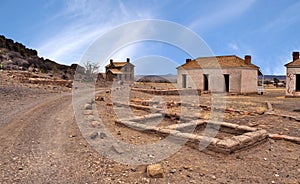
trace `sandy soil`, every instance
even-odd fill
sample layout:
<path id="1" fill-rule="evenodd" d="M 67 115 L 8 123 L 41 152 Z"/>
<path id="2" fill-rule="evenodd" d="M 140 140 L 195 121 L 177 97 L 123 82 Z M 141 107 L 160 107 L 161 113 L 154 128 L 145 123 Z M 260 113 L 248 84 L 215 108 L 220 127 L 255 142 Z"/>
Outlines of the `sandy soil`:
<path id="1" fill-rule="evenodd" d="M 50 92 L 42 88 L 30 88 L 26 86 L 20 86 L 7 82 L 1 83 L 0 89 L 1 116 L 0 135 L 0 183 L 300 183 L 300 145 L 285 141 L 275 141 L 270 139 L 262 144 L 230 155 L 226 155 L 205 150 L 201 151 L 192 147 L 187 144 L 174 154 L 159 162 L 164 167 L 164 178 L 151 178 L 146 176 L 145 170 L 147 165 L 126 165 L 107 159 L 93 149 L 83 137 L 76 123 L 72 106 L 72 96 L 70 92 L 56 93 Z M 96 101 L 97 109 L 108 130 L 119 140 L 133 144 L 148 144 L 165 138 L 159 135 L 141 132 L 124 127 L 115 125 L 114 121 L 116 117 L 112 106 L 108 105 L 111 101 L 109 93 L 100 92 L 96 95 L 103 97 L 104 101 Z M 263 96 L 256 95 L 244 96 L 229 96 L 226 103 L 228 107 L 247 110 L 261 108 L 266 108 L 265 101 L 270 101 L 273 105 L 276 112 L 283 112 L 298 115 L 293 110 L 299 107 L 299 100 L 282 98 L 284 90 L 270 90 Z M 286 134 L 300 137 L 299 122 L 266 115 L 247 116 L 236 114 L 225 114 L 224 120 L 234 123 L 241 124 L 255 123 L 271 132 L 282 132 Z M 136 98 L 151 99 L 152 95 L 141 93 L 132 93 L 131 96 Z M 211 98 L 208 94 L 199 97 L 200 103 L 210 104 Z M 167 100 L 178 100 L 177 96 L 166 96 L 161 98 Z M 142 111 L 135 110 L 136 115 L 148 114 Z"/>

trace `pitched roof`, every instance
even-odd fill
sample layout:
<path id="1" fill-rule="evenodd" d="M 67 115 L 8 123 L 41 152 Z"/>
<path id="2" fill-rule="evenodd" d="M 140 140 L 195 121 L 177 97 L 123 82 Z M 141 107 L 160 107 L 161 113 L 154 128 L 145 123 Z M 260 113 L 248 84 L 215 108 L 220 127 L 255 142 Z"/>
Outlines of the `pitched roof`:
<path id="1" fill-rule="evenodd" d="M 128 63 L 126 62 L 113 62 L 113 65 L 116 67 L 122 67 L 126 65 Z M 110 67 L 111 65 L 111 64 L 110 62 L 107 66 L 106 64 L 106 67 Z"/>
<path id="2" fill-rule="evenodd" d="M 253 64 L 246 64 L 244 60 L 234 55 L 230 55 L 228 56 L 220 56 L 204 57 L 200 57 L 190 61 L 178 67 L 179 68 L 181 67 L 185 69 L 191 69 L 210 68 L 219 68 L 217 67 L 226 68 L 230 68 L 239 67 L 248 68 L 259 69 L 259 67 Z"/>
<path id="3" fill-rule="evenodd" d="M 123 72 L 118 69 L 109 69 L 107 72 L 109 71 L 113 73 L 114 74 L 123 74 L 121 73 Z"/>
<path id="4" fill-rule="evenodd" d="M 129 62 L 113 62 L 114 67 L 123 67 L 127 64 L 128 64 L 135 66 L 131 63 Z M 110 63 L 106 65 L 106 67 L 110 67 L 111 65 L 111 63 Z"/>
<path id="5" fill-rule="evenodd" d="M 296 59 L 298 60 L 292 61 L 290 62 L 285 65 L 287 67 L 300 67 L 300 59 Z"/>

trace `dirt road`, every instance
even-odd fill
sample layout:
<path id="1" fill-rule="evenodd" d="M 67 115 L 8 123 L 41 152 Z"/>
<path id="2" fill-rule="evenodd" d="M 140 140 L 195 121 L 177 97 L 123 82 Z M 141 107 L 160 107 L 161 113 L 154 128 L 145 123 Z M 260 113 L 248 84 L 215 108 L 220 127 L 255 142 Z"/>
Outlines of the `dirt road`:
<path id="1" fill-rule="evenodd" d="M 27 183 L 82 183 L 91 181 L 95 181 L 99 178 L 100 160 L 103 165 L 101 157 L 90 148 L 80 134 L 75 122 L 71 102 L 71 94 L 62 93 L 64 94 L 49 94 L 47 97 L 43 96 L 35 100 L 31 106 L 28 103 L 27 108 L 16 111 L 13 119 L 8 119 L 7 122 L 1 122 L 4 124 L 0 130 L 0 150 L 1 156 L 0 161 L 1 179 L 0 183 L 10 183 L 14 182 Z"/>

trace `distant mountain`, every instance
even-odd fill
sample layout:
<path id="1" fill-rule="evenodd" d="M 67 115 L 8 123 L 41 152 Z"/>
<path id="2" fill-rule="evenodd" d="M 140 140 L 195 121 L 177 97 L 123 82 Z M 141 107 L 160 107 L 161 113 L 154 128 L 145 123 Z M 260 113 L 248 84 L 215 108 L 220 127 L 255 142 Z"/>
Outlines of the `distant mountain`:
<path id="1" fill-rule="evenodd" d="M 176 83 L 177 81 L 177 75 L 171 74 L 167 74 L 165 75 L 136 75 L 135 77 L 135 81 L 140 82 L 152 82 L 169 83 Z M 264 81 L 273 81 L 275 77 L 276 78 L 280 81 L 284 81 L 286 80 L 286 76 L 284 75 L 264 75 Z"/>
<path id="2" fill-rule="evenodd" d="M 281 81 L 285 81 L 286 80 L 286 76 L 284 75 L 264 75 L 264 80 L 267 81 L 267 80 L 270 81 L 274 80 L 274 78 L 276 78 Z"/>
<path id="3" fill-rule="evenodd" d="M 135 81 L 140 82 L 149 82 L 166 83 L 176 83 L 177 81 L 177 75 L 169 74 L 165 75 L 136 75 L 135 77 Z"/>
<path id="4" fill-rule="evenodd" d="M 47 59 L 38 56 L 38 52 L 36 50 L 28 48 L 22 44 L 6 38 L 2 35 L 0 35 L 0 64 L 2 69 L 7 70 L 25 70 L 34 72 L 38 72 L 47 73 L 50 75 L 62 78 L 63 79 L 72 79 L 77 66 L 76 63 L 70 66 L 64 65 L 59 64 L 54 61 Z"/>

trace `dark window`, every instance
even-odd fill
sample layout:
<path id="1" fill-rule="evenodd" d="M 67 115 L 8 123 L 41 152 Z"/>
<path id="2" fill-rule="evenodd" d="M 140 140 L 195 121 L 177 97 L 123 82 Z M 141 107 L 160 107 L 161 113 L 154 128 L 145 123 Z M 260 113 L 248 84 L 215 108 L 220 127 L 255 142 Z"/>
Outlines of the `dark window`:
<path id="1" fill-rule="evenodd" d="M 186 88 L 186 75 L 184 73 L 182 76 L 182 88 Z"/>
<path id="2" fill-rule="evenodd" d="M 296 91 L 300 91 L 300 74 L 296 74 Z"/>
<path id="3" fill-rule="evenodd" d="M 203 75 L 204 79 L 204 91 L 208 91 L 209 82 L 208 78 L 208 74 L 205 74 Z"/>
<path id="4" fill-rule="evenodd" d="M 225 86 L 225 92 L 229 92 L 229 74 L 224 74 Z"/>

